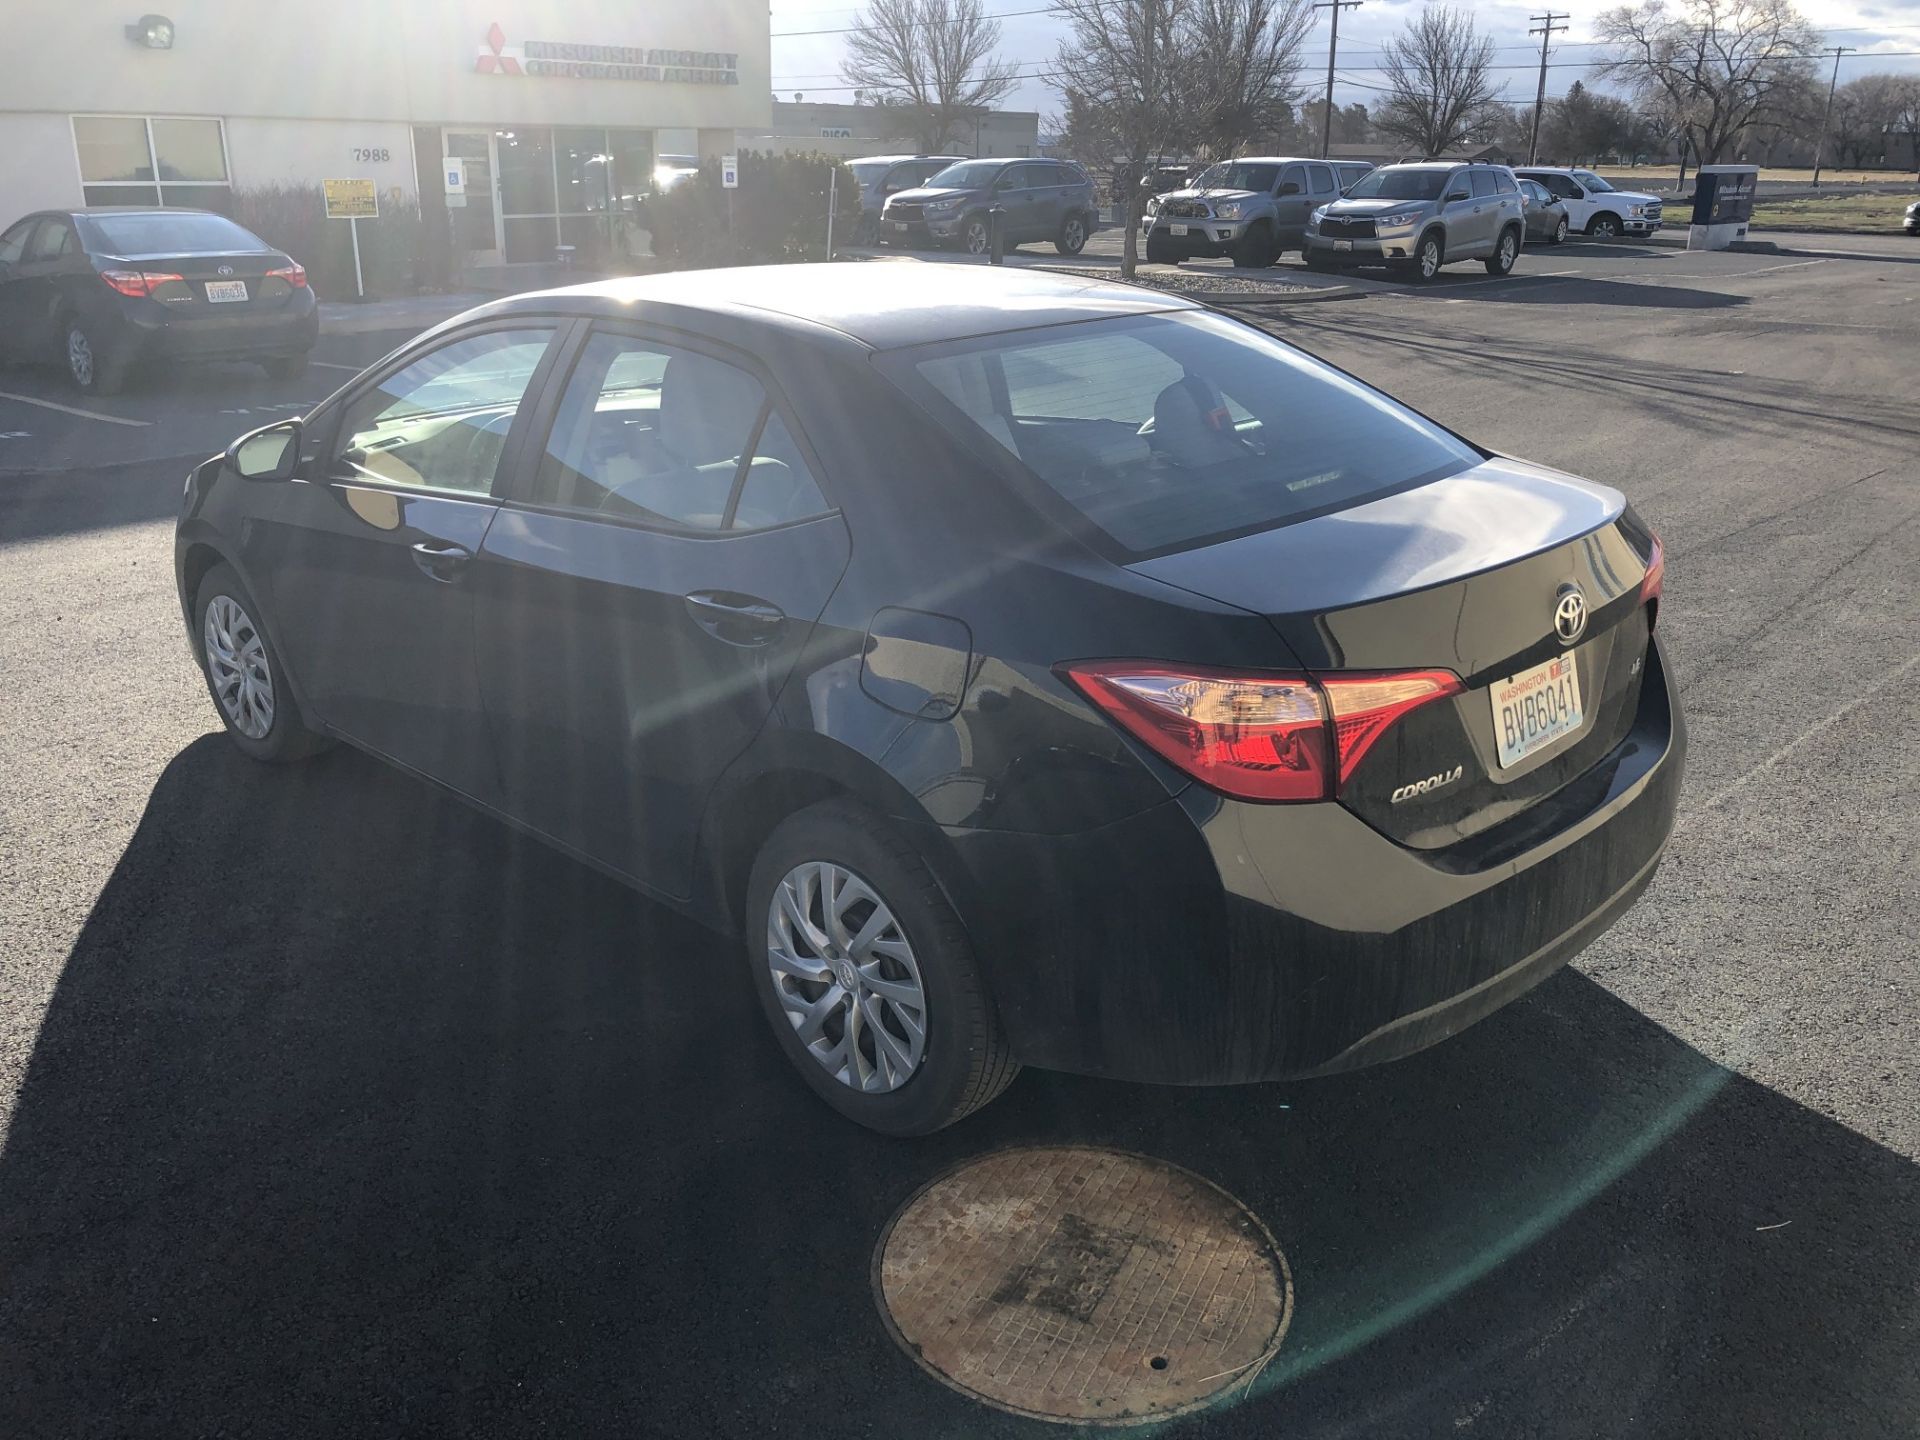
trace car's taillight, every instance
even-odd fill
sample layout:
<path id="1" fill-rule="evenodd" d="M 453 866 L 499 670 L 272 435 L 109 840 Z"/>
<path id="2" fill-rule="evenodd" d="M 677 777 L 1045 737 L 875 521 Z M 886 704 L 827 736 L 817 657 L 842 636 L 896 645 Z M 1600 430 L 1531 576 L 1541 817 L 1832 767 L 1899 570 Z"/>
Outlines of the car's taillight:
<path id="1" fill-rule="evenodd" d="M 279 278 L 296 288 L 303 288 L 307 286 L 307 275 L 304 267 L 294 261 L 285 267 L 273 269 L 267 272 L 265 278 Z"/>
<path id="2" fill-rule="evenodd" d="M 1125 731 L 1185 773 L 1218 791 L 1247 800 L 1299 803 L 1333 799 L 1375 741 L 1402 716 L 1418 706 L 1462 689 L 1457 677 L 1442 671 L 1327 676 L 1248 674 L 1147 662 L 1088 662 L 1061 666 L 1061 673 Z"/>
<path id="3" fill-rule="evenodd" d="M 105 270 L 100 273 L 103 280 L 113 289 L 132 298 L 146 298 L 162 285 L 183 281 L 183 277 L 177 274 L 120 270 Z"/>
<path id="4" fill-rule="evenodd" d="M 1662 595 L 1665 569 L 1664 548 L 1657 534 L 1653 534 L 1651 552 L 1640 589 L 1640 604 L 1645 605 L 1658 600 Z M 1656 605 L 1649 619 L 1650 627 L 1659 610 Z"/>
<path id="5" fill-rule="evenodd" d="M 1339 763 L 1338 783 L 1343 786 L 1374 743 L 1401 717 L 1424 704 L 1460 692 L 1463 683 L 1449 671 L 1424 671 L 1354 676 L 1320 675 L 1332 715 Z"/>

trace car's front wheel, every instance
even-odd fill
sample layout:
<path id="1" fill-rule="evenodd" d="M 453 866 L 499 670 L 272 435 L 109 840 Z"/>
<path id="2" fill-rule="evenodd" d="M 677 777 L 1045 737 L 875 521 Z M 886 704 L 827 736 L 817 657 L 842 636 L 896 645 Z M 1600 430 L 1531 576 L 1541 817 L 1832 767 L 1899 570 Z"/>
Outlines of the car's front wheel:
<path id="1" fill-rule="evenodd" d="M 1230 253 L 1234 268 L 1264 268 L 1270 266 L 1278 256 L 1278 247 L 1272 228 L 1264 221 L 1253 224 Z"/>
<path id="2" fill-rule="evenodd" d="M 1439 236 L 1431 233 L 1421 238 L 1412 263 L 1412 272 L 1415 278 L 1423 282 L 1431 281 L 1437 276 L 1444 260 L 1443 244 Z"/>
<path id="3" fill-rule="evenodd" d="M 1618 238 L 1622 232 L 1619 219 L 1610 213 L 1602 213 L 1593 218 L 1588 227 L 1588 234 L 1599 240 L 1608 241 Z"/>
<path id="4" fill-rule="evenodd" d="M 1148 263 L 1161 264 L 1177 264 L 1180 257 L 1170 239 L 1153 231 L 1149 231 L 1146 237 L 1145 248 L 1145 257 Z"/>
<path id="5" fill-rule="evenodd" d="M 1568 238 L 1569 228 L 1569 223 L 1565 215 L 1558 218 L 1549 242 L 1556 246 L 1564 244 Z"/>
<path id="6" fill-rule="evenodd" d="M 258 618 L 259 608 L 230 566 L 221 563 L 212 568 L 198 586 L 194 610 L 199 656 L 208 688 L 230 737 L 243 752 L 257 760 L 278 763 L 303 759 L 328 747 L 329 741 L 306 726 L 288 686 L 282 664 Z"/>
<path id="7" fill-rule="evenodd" d="M 961 236 L 961 247 L 968 254 L 977 256 L 987 254 L 991 246 L 991 233 L 988 221 L 984 216 L 976 216 L 968 219 L 962 227 Z"/>
<path id="8" fill-rule="evenodd" d="M 64 357 L 69 378 L 81 393 L 103 396 L 115 395 L 123 388 L 128 367 L 125 359 L 114 352 L 93 327 L 74 318 L 64 327 Z"/>
<path id="9" fill-rule="evenodd" d="M 952 1123 L 994 1099 L 1018 1072 L 974 959 L 966 931 L 918 850 L 879 816 L 849 801 L 834 800 L 808 808 L 784 820 L 766 841 L 752 869 L 745 917 L 748 955 L 755 986 L 778 1042 L 807 1084 L 841 1114 L 876 1131 L 901 1136 L 926 1134 Z"/>
<path id="10" fill-rule="evenodd" d="M 1064 220 L 1055 242 L 1057 252 L 1066 256 L 1078 255 L 1084 247 L 1087 239 L 1087 224 L 1084 216 L 1076 213 L 1068 215 Z"/>
<path id="11" fill-rule="evenodd" d="M 1518 230 L 1510 228 L 1502 232 L 1493 254 L 1484 261 L 1486 272 L 1496 277 L 1510 274 L 1518 257 L 1520 243 Z"/>

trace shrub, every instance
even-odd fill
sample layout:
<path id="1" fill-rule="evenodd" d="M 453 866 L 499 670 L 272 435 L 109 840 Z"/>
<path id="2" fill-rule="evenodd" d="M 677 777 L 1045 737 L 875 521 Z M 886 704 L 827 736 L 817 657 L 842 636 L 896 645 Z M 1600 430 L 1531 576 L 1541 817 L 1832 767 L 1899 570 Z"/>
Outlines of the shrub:
<path id="1" fill-rule="evenodd" d="M 861 207 L 858 183 L 839 158 L 815 153 L 747 152 L 738 154 L 739 188 L 732 192 L 732 222 L 717 160 L 704 161 L 699 173 L 669 191 L 647 198 L 645 218 L 656 258 L 668 268 L 687 268 L 821 260 L 827 259 L 827 220 L 830 177 L 837 171 L 836 242 L 851 243 Z"/>
<path id="2" fill-rule="evenodd" d="M 330 300 L 352 299 L 355 291 L 351 221 L 326 219 L 323 190 L 318 186 L 280 185 L 234 191 L 232 213 L 234 220 L 306 267 L 317 297 Z M 381 195 L 379 218 L 358 221 L 362 274 L 368 296 L 411 294 L 419 287 L 424 236 L 419 204 L 400 190 Z"/>

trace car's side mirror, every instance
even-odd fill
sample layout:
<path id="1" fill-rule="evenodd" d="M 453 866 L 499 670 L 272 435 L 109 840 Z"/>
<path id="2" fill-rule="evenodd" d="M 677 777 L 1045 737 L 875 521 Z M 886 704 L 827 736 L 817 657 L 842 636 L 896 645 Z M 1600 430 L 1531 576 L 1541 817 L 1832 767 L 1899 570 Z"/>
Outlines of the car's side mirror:
<path id="1" fill-rule="evenodd" d="M 244 436 L 234 442 L 225 453 L 225 461 L 230 468 L 244 479 L 260 481 L 290 480 L 299 465 L 302 424 L 298 419 L 279 422 Z"/>
<path id="2" fill-rule="evenodd" d="M 1289 181 L 1282 184 L 1277 192 L 1278 196 L 1286 196 L 1300 193 L 1301 188 L 1298 183 Z"/>

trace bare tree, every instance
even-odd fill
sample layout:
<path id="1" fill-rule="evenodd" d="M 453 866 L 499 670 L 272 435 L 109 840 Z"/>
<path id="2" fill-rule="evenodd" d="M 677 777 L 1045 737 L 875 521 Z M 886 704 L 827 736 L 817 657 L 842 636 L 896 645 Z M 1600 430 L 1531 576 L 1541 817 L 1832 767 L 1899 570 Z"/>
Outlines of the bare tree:
<path id="1" fill-rule="evenodd" d="M 978 0 L 872 0 L 855 29 L 847 37 L 848 56 L 842 67 L 843 78 L 870 102 L 897 107 L 905 132 L 912 134 L 921 153 L 938 152 L 953 144 L 955 131 L 964 122 L 1004 97 L 1018 81 L 1017 65 L 992 57 L 1001 34 L 1001 24 L 984 13 Z"/>
<path id="2" fill-rule="evenodd" d="M 1183 107 L 1192 120 L 1192 141 L 1210 158 L 1227 159 L 1256 134 L 1277 134 L 1291 118 L 1291 106 L 1300 96 L 1301 50 L 1312 25 L 1313 11 L 1309 0 L 1193 0 L 1185 14 L 1184 48 L 1192 60 L 1182 77 L 1188 93 Z"/>
<path id="3" fill-rule="evenodd" d="M 1111 173 L 1114 200 L 1125 220 L 1121 275 L 1130 280 L 1137 271 L 1139 223 L 1144 203 L 1140 182 L 1152 162 L 1191 144 L 1192 126 L 1183 104 L 1193 93 L 1187 77 L 1192 63 L 1190 13 L 1194 0 L 1055 0 L 1054 13 L 1067 24 L 1069 35 L 1059 46 L 1058 59 L 1068 120 L 1066 132 L 1072 154 Z"/>
<path id="4" fill-rule="evenodd" d="M 1900 81 L 1895 92 L 1896 108 L 1890 124 L 1892 132 L 1904 135 L 1908 141 L 1909 154 L 1916 171 L 1916 178 L 1920 180 L 1920 78 L 1905 76 Z"/>
<path id="5" fill-rule="evenodd" d="M 1389 93 L 1374 112 L 1375 128 L 1432 158 L 1482 136 L 1497 115 L 1492 107 L 1500 95 L 1492 77 L 1493 40 L 1478 33 L 1470 12 L 1431 2 L 1384 46 L 1383 66 Z"/>
<path id="6" fill-rule="evenodd" d="M 1669 8 L 1665 0 L 1647 0 L 1601 13 L 1595 25 L 1595 37 L 1608 47 L 1607 57 L 1594 65 L 1595 75 L 1627 88 L 1645 107 L 1671 112 L 1679 119 L 1698 163 L 1715 163 L 1746 130 L 1781 113 L 1790 95 L 1806 80 L 1821 35 L 1800 16 L 1789 0 L 1684 0 L 1681 8 Z"/>

